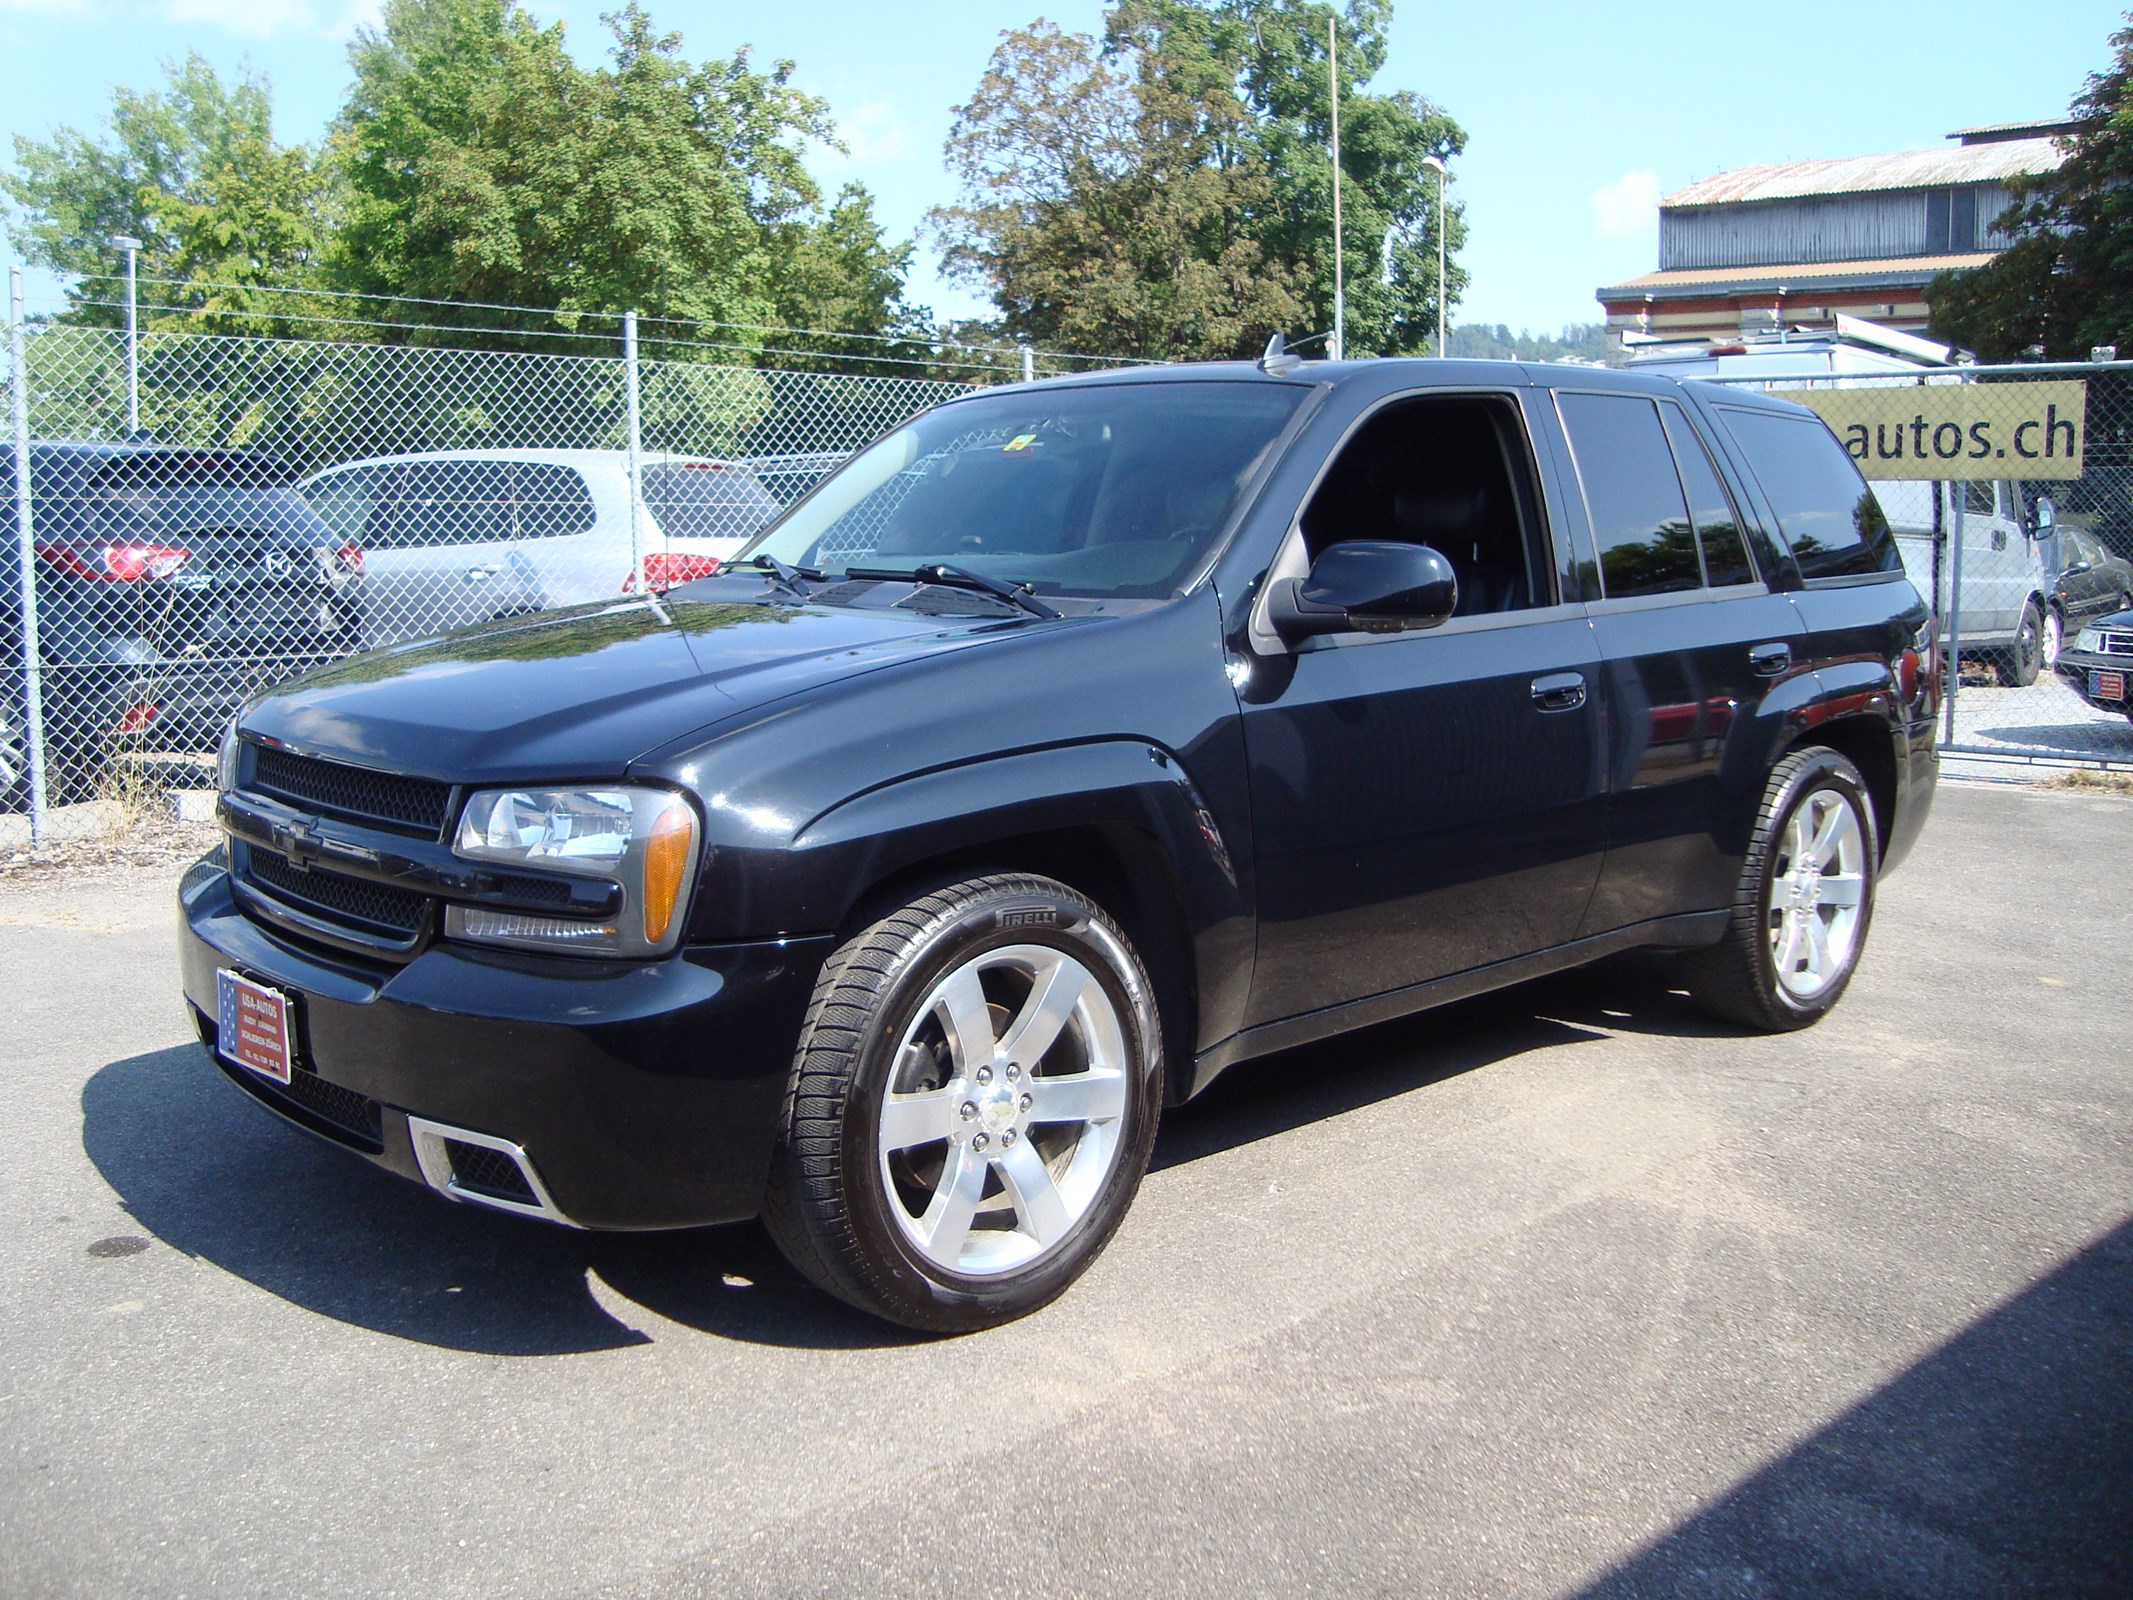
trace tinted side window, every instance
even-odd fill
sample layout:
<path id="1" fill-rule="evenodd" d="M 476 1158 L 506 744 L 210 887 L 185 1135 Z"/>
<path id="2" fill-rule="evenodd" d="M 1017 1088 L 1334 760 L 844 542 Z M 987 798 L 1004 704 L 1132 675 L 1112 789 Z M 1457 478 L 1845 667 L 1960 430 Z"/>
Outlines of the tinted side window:
<path id="1" fill-rule="evenodd" d="M 513 512 L 510 463 L 444 461 L 411 463 L 398 470 L 372 518 L 376 525 L 375 548 L 424 547 L 505 541 L 512 536 Z"/>
<path id="2" fill-rule="evenodd" d="M 549 463 L 519 463 L 517 469 L 519 536 L 527 538 L 564 537 L 588 532 L 595 524 L 596 513 L 592 497 L 582 475 L 573 468 Z"/>
<path id="3" fill-rule="evenodd" d="M 1703 577 L 1687 504 L 1655 403 L 1642 395 L 1558 394 L 1558 407 L 1573 450 L 1598 548 L 1604 592 L 1609 599 L 1701 588 Z"/>
<path id="4" fill-rule="evenodd" d="M 1735 510 L 1703 443 L 1677 405 L 1663 402 L 1659 407 L 1682 479 L 1703 558 L 1706 582 L 1714 588 L 1753 582 L 1755 576 Z"/>
<path id="5" fill-rule="evenodd" d="M 393 468 L 370 466 L 347 469 L 323 478 L 302 489 L 303 498 L 338 537 L 353 542 L 363 542 L 368 531 L 375 503 Z"/>
<path id="6" fill-rule="evenodd" d="M 751 535 L 771 521 L 780 508 L 759 480 L 745 468 L 712 463 L 677 463 L 643 467 L 641 476 L 643 500 L 660 527 L 669 537 L 742 537 Z"/>
<path id="7" fill-rule="evenodd" d="M 1720 410 L 1775 512 L 1780 530 L 1806 579 L 1814 579 L 1899 570 L 1899 555 L 1882 509 L 1844 449 L 1817 418 L 1725 407 Z"/>

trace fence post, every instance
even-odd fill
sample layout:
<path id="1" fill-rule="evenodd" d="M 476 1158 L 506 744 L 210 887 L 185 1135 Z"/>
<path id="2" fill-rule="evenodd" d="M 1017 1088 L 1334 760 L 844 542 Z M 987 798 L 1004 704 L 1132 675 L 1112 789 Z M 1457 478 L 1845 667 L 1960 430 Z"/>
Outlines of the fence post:
<path id="1" fill-rule="evenodd" d="M 1966 508 L 1962 484 L 1948 481 L 1940 486 L 1952 502 L 1952 539 L 1948 617 L 1947 671 L 1944 745 L 1954 745 L 1956 738 L 1956 705 L 1960 676 L 1961 651 L 1960 638 L 1961 614 L 1961 592 Z"/>
<path id="2" fill-rule="evenodd" d="M 649 594 L 643 544 L 643 506 L 639 461 L 641 446 L 640 378 L 636 311 L 624 312 L 623 324 L 632 564 L 634 592 L 641 597 Z"/>
<path id="3" fill-rule="evenodd" d="M 1033 349 L 1026 342 L 1020 348 L 1021 381 L 1026 382 L 1034 382 L 1035 374 Z"/>
<path id="4" fill-rule="evenodd" d="M 31 490 L 25 343 L 23 330 L 24 300 L 22 267 L 12 266 L 9 273 L 10 305 L 10 390 L 15 491 L 15 515 L 21 595 L 22 656 L 25 676 L 24 746 L 29 768 L 31 834 L 33 843 L 42 843 L 45 829 L 46 794 L 33 515 Z"/>

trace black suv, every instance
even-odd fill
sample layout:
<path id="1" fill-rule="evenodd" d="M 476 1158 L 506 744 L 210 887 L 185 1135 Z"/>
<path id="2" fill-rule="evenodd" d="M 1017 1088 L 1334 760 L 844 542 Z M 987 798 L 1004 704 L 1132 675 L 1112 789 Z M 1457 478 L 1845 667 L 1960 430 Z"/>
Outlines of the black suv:
<path id="1" fill-rule="evenodd" d="M 232 1081 L 291 1121 L 457 1199 L 591 1228 L 635 1230 L 761 1216 L 800 1268 L 834 1295 L 916 1328 L 976 1328 L 1032 1310 L 1065 1288 L 1120 1223 L 1148 1158 L 1158 1116 L 1238 1061 L 1640 945 L 1676 949 L 1703 1004 L 1750 1027 L 1799 1028 L 1834 1006 L 1861 957 L 1878 879 L 1916 839 L 1934 783 L 1932 630 L 1870 494 L 1824 425 L 1795 405 L 1658 378 L 1488 362 L 1181 367 L 990 390 L 928 411 L 826 478 L 721 575 L 645 600 L 507 622 L 329 667 L 254 702 L 226 745 L 219 815 L 229 842 L 183 880 L 184 982 L 204 1043 Z"/>
<path id="2" fill-rule="evenodd" d="M 244 691 L 230 686 L 280 679 L 353 647 L 351 569 L 335 553 L 339 541 L 292 489 L 293 473 L 272 454 L 247 449 L 184 449 L 156 444 L 35 442 L 29 450 L 42 709 L 49 794 L 60 801 L 95 793 L 111 755 L 129 750 L 211 752 Z M 14 561 L 0 588 L 0 805 L 21 802 L 23 785 L 22 595 Z M 0 503 L 14 509 L 13 456 L 0 452 Z"/>

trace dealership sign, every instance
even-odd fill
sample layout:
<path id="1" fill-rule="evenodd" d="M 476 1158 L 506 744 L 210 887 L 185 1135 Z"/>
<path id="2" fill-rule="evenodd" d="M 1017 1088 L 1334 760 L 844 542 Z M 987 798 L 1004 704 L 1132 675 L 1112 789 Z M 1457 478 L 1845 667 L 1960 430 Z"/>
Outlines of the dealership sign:
<path id="1" fill-rule="evenodd" d="M 1810 407 L 1822 417 L 1867 478 L 1905 480 L 2075 479 L 2083 474 L 2086 384 L 2080 381 L 1970 382 L 1882 387 L 1784 389 L 1772 392 Z"/>

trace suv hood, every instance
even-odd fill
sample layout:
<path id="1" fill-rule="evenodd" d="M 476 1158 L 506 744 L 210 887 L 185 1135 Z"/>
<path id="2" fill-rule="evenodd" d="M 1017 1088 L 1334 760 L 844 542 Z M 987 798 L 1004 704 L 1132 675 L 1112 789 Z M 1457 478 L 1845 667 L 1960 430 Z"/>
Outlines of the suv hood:
<path id="1" fill-rule="evenodd" d="M 584 607 L 495 623 L 434 640 L 349 658 L 270 690 L 242 718 L 246 731 L 318 755 L 457 782 L 613 777 L 644 751 L 773 700 L 844 677 L 974 644 L 1004 630 L 1061 624 L 1013 617 L 939 618 L 898 611 L 690 599 L 678 593 L 656 607 L 640 601 Z"/>

